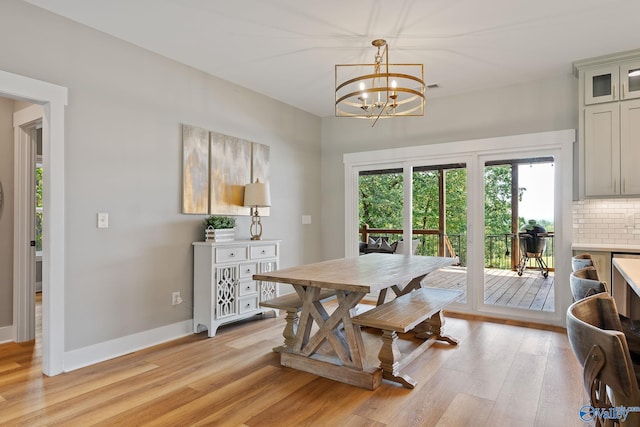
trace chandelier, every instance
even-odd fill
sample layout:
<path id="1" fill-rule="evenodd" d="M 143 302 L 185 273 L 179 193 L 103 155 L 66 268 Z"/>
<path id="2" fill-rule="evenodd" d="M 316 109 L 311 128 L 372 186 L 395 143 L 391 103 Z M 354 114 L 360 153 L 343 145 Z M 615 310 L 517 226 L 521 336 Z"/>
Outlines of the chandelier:
<path id="1" fill-rule="evenodd" d="M 388 60 L 388 43 L 382 39 L 372 40 L 372 45 L 377 48 L 374 64 L 340 64 L 335 66 L 335 117 L 345 117 L 366 118 L 371 120 L 371 126 L 375 125 L 378 119 L 399 116 L 424 116 L 424 96 L 425 88 L 423 64 L 390 64 Z"/>

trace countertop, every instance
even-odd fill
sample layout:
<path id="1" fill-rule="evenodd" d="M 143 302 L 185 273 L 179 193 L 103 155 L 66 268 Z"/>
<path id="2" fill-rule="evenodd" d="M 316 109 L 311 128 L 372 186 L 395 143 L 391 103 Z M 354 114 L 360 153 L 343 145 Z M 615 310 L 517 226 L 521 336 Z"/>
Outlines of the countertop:
<path id="1" fill-rule="evenodd" d="M 589 251 L 611 252 L 636 253 L 640 253 L 640 245 L 619 244 L 611 243 L 572 243 L 572 250 Z"/>
<path id="2" fill-rule="evenodd" d="M 622 276 L 633 290 L 638 294 L 640 294 L 640 259 L 624 258 L 614 258 L 612 262 L 613 266 L 619 271 Z"/>

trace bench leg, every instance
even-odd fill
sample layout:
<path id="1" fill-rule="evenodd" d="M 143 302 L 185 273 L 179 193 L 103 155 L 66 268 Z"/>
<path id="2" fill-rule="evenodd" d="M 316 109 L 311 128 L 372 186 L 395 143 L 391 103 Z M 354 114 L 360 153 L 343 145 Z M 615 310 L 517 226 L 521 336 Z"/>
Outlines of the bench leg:
<path id="1" fill-rule="evenodd" d="M 380 361 L 380 367 L 383 372 L 383 378 L 392 381 L 397 382 L 407 388 L 412 389 L 416 386 L 417 382 L 407 375 L 399 373 L 399 361 L 401 357 L 401 353 L 397 345 L 397 334 L 395 331 L 383 330 L 382 339 L 383 343 L 378 356 Z"/>
<path id="2" fill-rule="evenodd" d="M 290 353 L 293 347 L 295 340 L 299 318 L 297 312 L 298 311 L 287 311 L 285 319 L 286 323 L 283 333 L 284 341 L 284 345 L 273 348 L 272 350 L 277 353 L 288 352 Z"/>
<path id="3" fill-rule="evenodd" d="M 415 333 L 416 338 L 425 339 L 431 338 L 440 341 L 446 342 L 452 345 L 458 345 L 458 340 L 449 336 L 442 334 L 442 329 L 445 322 L 442 312 L 440 311 L 430 318 L 419 324 L 413 329 Z"/>

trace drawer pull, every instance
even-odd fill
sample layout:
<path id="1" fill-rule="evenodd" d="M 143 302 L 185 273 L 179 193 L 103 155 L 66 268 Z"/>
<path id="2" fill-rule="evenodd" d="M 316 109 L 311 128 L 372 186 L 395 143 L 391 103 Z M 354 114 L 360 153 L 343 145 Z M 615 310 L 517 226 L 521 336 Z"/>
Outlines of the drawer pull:
<path id="1" fill-rule="evenodd" d="M 230 257 L 234 257 L 235 255 L 234 251 L 233 253 L 232 251 L 230 254 Z"/>
<path id="2" fill-rule="evenodd" d="M 248 268 L 246 270 L 247 273 L 251 272 L 251 270 L 252 269 Z"/>
<path id="3" fill-rule="evenodd" d="M 261 254 L 265 254 L 267 252 L 263 249 L 261 252 Z"/>

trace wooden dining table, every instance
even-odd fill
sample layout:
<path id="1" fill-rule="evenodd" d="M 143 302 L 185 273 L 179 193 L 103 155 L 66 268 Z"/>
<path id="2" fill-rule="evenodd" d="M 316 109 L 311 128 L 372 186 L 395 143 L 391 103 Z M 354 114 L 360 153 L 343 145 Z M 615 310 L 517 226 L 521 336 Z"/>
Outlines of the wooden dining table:
<path id="1" fill-rule="evenodd" d="M 432 271 L 459 263 L 457 258 L 373 253 L 356 257 L 337 259 L 257 274 L 252 277 L 256 280 L 291 284 L 302 302 L 294 344 L 281 354 L 281 365 L 372 390 L 381 384 L 381 373 L 378 365 L 370 363 L 372 350 L 365 343 L 360 325 L 353 323 L 352 318 L 361 310 L 358 306 L 367 295 L 377 295 L 377 305 L 383 304 L 390 291 L 400 296 L 422 286 L 423 279 Z M 321 291 L 325 293 L 327 289 L 336 291 L 337 305 L 331 313 L 321 299 Z"/>

